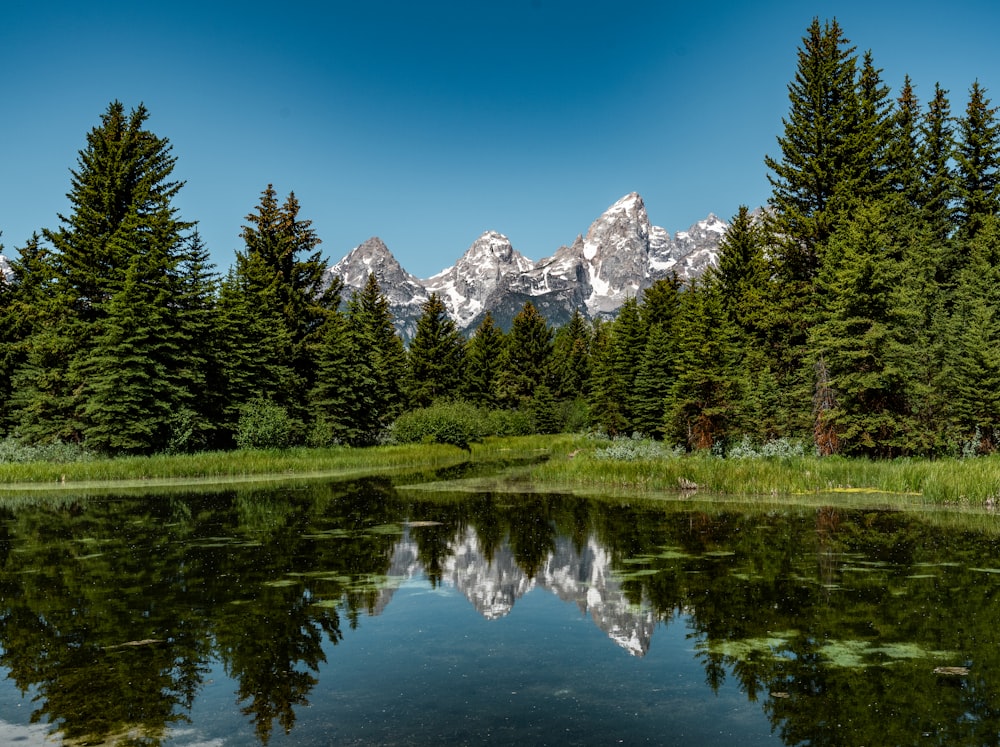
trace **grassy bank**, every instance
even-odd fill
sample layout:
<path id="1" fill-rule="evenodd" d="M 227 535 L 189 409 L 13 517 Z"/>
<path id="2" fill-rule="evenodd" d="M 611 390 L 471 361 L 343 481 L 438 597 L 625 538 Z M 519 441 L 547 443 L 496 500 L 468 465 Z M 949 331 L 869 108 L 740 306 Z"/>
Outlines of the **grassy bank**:
<path id="1" fill-rule="evenodd" d="M 653 442 L 607 442 L 580 439 L 556 445 L 552 458 L 530 469 L 531 479 L 540 482 L 617 490 L 680 491 L 686 486 L 696 486 L 697 492 L 741 496 L 774 496 L 831 493 L 881 493 L 920 502 L 1000 505 L 1000 457 L 993 456 L 970 459 L 907 459 L 879 461 L 833 457 L 821 458 L 802 454 L 763 457 L 723 458 L 707 454 L 683 454 Z"/>
<path id="2" fill-rule="evenodd" d="M 704 454 L 687 455 L 651 441 L 609 441 L 580 436 L 561 435 L 489 439 L 472 447 L 472 461 L 497 465 L 498 470 L 513 462 L 527 465 L 504 471 L 500 482 L 531 483 L 534 489 L 580 489 L 618 493 L 675 493 L 694 485 L 698 494 L 719 494 L 740 497 L 771 497 L 834 493 L 877 493 L 894 496 L 894 502 L 983 505 L 1000 505 L 1000 457 L 930 460 L 907 459 L 884 462 L 838 458 L 819 458 L 801 453 L 728 459 Z M 369 474 L 442 468 L 469 460 L 469 453 L 457 447 L 437 444 L 412 444 L 359 449 L 350 448 L 217 452 L 182 455 L 101 459 L 60 463 L 46 462 L 0 463 L 0 490 L 71 488 L 85 484 L 190 481 L 222 483 L 252 479 L 278 479 Z"/>
<path id="3" fill-rule="evenodd" d="M 468 454 L 455 447 L 437 444 L 374 447 L 366 449 L 335 448 L 327 449 L 247 450 L 223 452 L 207 452 L 185 455 L 157 455 L 146 457 L 124 457 L 55 463 L 44 461 L 0 464 L 0 489 L 72 487 L 92 483 L 148 481 L 194 480 L 222 482 L 248 478 L 330 476 L 346 474 L 371 474 L 404 469 L 433 469 L 460 463 L 468 458 Z"/>

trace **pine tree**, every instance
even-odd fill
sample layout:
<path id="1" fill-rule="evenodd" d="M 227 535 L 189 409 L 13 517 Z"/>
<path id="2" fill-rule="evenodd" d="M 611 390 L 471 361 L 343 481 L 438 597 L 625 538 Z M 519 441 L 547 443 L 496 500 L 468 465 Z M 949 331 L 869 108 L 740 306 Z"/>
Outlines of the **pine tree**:
<path id="1" fill-rule="evenodd" d="M 814 18 L 799 49 L 796 76 L 788 88 L 791 108 L 778 141 L 781 158 L 765 157 L 772 189 L 771 205 L 775 222 L 775 234 L 781 237 L 782 270 L 790 281 L 809 281 L 818 273 L 823 245 L 844 215 L 867 164 L 864 153 L 854 152 L 863 136 L 856 84 L 856 57 L 836 20 L 822 25 Z"/>
<path id="2" fill-rule="evenodd" d="M 556 330 L 553 343 L 552 366 L 552 379 L 555 387 L 554 396 L 563 401 L 585 399 L 588 388 L 590 376 L 590 349 L 591 335 L 586 321 L 578 309 L 574 309 L 573 314 L 567 324 Z"/>
<path id="3" fill-rule="evenodd" d="M 934 97 L 929 103 L 920 128 L 921 135 L 920 158 L 923 189 L 919 197 L 922 213 L 931 228 L 934 238 L 943 248 L 954 231 L 955 223 L 954 201 L 956 194 L 956 186 L 951 164 L 955 148 L 953 127 L 951 122 L 950 103 L 947 97 L 947 92 L 936 83 Z"/>
<path id="4" fill-rule="evenodd" d="M 82 383 L 80 416 L 85 441 L 89 447 L 108 453 L 148 454 L 163 447 L 167 443 L 172 418 L 177 409 L 188 405 L 189 393 L 175 390 L 167 368 L 177 357 L 177 331 L 170 320 L 159 314 L 166 304 L 159 296 L 168 294 L 166 288 L 157 289 L 144 274 L 139 257 L 134 257 L 121 289 L 103 303 L 103 318 L 96 325 L 98 333 L 86 356 L 76 358 L 77 377 Z"/>
<path id="5" fill-rule="evenodd" d="M 465 346 L 465 360 L 462 390 L 463 397 L 474 404 L 490 408 L 498 406 L 498 385 L 505 342 L 503 332 L 495 324 L 491 314 L 488 310 L 479 325 Z"/>
<path id="6" fill-rule="evenodd" d="M 19 372 L 19 418 L 21 435 L 31 440 L 79 439 L 92 428 L 87 418 L 97 410 L 86 398 L 95 392 L 91 381 L 79 378 L 85 371 L 89 377 L 114 377 L 114 371 L 94 369 L 95 361 L 110 367 L 113 362 L 101 354 L 112 298 L 123 291 L 131 268 L 137 262 L 150 270 L 144 282 L 168 292 L 148 294 L 160 306 L 144 306 L 156 325 L 163 321 L 167 329 L 178 329 L 176 300 L 173 293 L 186 232 L 193 224 L 179 220 L 172 202 L 183 184 L 169 179 L 175 164 L 168 141 L 146 130 L 147 110 L 141 105 L 127 116 L 120 102 L 112 102 L 99 125 L 87 135 L 87 147 L 81 151 L 68 197 L 73 210 L 68 216 L 60 216 L 61 228 L 43 234 L 52 243 L 56 285 L 46 315 L 48 324 L 34 330 L 23 372 Z M 149 376 L 178 371 L 190 351 L 174 343 L 160 351 L 173 358 L 145 371 Z M 191 397 L 173 386 L 167 388 L 178 398 L 165 403 L 170 408 Z M 147 403 L 149 420 L 158 423 L 160 403 Z M 146 382 L 152 390 L 160 386 L 160 382 Z M 121 423 L 123 431 L 132 426 Z"/>
<path id="7" fill-rule="evenodd" d="M 975 236 L 986 218 L 997 214 L 1000 209 L 1000 123 L 997 119 L 997 107 L 991 107 L 984 90 L 976 80 L 971 87 L 965 116 L 959 120 L 959 136 L 955 154 L 957 169 L 957 199 L 956 216 L 962 240 L 967 241 Z"/>
<path id="8" fill-rule="evenodd" d="M 309 440 L 311 445 L 321 447 L 337 444 L 350 444 L 361 443 L 367 435 L 365 428 L 364 405 L 360 398 L 361 388 L 356 386 L 359 360 L 357 345 L 345 315 L 339 312 L 335 312 L 327 317 L 320 342 L 316 351 L 317 375 L 309 397 L 312 427 Z"/>
<path id="9" fill-rule="evenodd" d="M 506 336 L 498 387 L 500 401 L 508 407 L 516 408 L 532 397 L 536 385 L 547 382 L 551 358 L 553 333 L 535 306 L 528 300 L 512 321 L 511 329 Z"/>
<path id="10" fill-rule="evenodd" d="M 914 211 L 919 207 L 922 184 L 920 153 L 920 133 L 922 114 L 910 78 L 906 75 L 892 117 L 892 132 L 887 156 L 890 191 L 897 196 L 902 210 Z"/>
<path id="11" fill-rule="evenodd" d="M 770 270 L 765 255 L 767 241 L 763 224 L 755 219 L 746 206 L 740 206 L 719 246 L 718 264 L 709 270 L 713 280 L 717 284 L 730 318 L 744 334 L 748 343 L 757 345 L 761 340 L 765 304 L 772 296 L 770 289 Z"/>
<path id="12" fill-rule="evenodd" d="M 464 341 L 441 298 L 434 292 L 423 306 L 414 337 L 411 342 L 407 358 L 409 366 L 409 406 L 414 407 L 427 407 L 440 397 L 457 397 L 462 379 L 464 351 Z"/>
<path id="13" fill-rule="evenodd" d="M 199 233 L 196 229 L 187 240 L 181 252 L 173 299 L 177 310 L 177 331 L 180 337 L 180 345 L 186 353 L 177 359 L 181 366 L 168 372 L 178 390 L 188 393 L 186 405 L 174 413 L 168 446 L 170 451 L 189 451 L 215 445 L 217 423 L 223 420 L 224 398 L 217 303 L 218 279 Z"/>
<path id="14" fill-rule="evenodd" d="M 646 348 L 647 332 L 642 320 L 638 303 L 635 298 L 629 298 L 622 304 L 615 319 L 609 326 L 607 341 L 600 355 L 594 362 L 594 385 L 591 390 L 591 415 L 605 431 L 612 435 L 638 430 L 636 419 L 637 396 L 635 384 L 643 354 Z"/>
<path id="15" fill-rule="evenodd" d="M 666 435 L 695 450 L 711 449 L 737 432 L 743 420 L 740 405 L 745 399 L 744 382 L 735 329 L 729 319 L 718 287 L 708 279 L 693 281 L 683 296 L 682 312 L 677 329 L 678 352 L 675 375 L 666 405 Z"/>
<path id="16" fill-rule="evenodd" d="M 849 454 L 885 457 L 901 454 L 907 442 L 907 432 L 913 427 L 908 399 L 911 353 L 909 335 L 913 320 L 908 317 L 908 275 L 900 247 L 894 243 L 884 206 L 875 205 L 860 209 L 854 220 L 842 227 L 830 244 L 830 259 L 823 278 L 825 305 L 823 320 L 813 328 L 810 340 L 816 365 L 818 398 L 825 401 L 815 414 L 825 424 L 816 432 L 833 432 L 840 449 Z"/>
<path id="17" fill-rule="evenodd" d="M 992 452 L 1000 448 L 1000 221 L 994 216 L 986 216 L 972 242 L 969 262 L 959 275 L 947 349 L 947 369 L 944 387 L 948 397 L 949 409 L 955 422 L 958 437 L 971 443 L 975 450 L 982 453 Z"/>
<path id="18" fill-rule="evenodd" d="M 74 308 L 84 322 L 98 317 L 97 307 L 120 287 L 134 255 L 142 257 L 151 252 L 176 251 L 191 223 L 179 220 L 172 202 L 184 184 L 170 179 L 176 162 L 168 142 L 144 128 L 149 115 L 142 103 L 127 115 L 121 102 L 113 101 L 101 118 L 101 125 L 87 134 L 87 147 L 79 153 L 78 168 L 72 171 L 71 191 L 68 195 L 72 211 L 68 216 L 60 215 L 61 229 L 43 232 L 56 251 L 62 276 L 72 290 Z"/>
<path id="19" fill-rule="evenodd" d="M 666 403 L 674 378 L 677 352 L 673 338 L 665 324 L 656 324 L 650 329 L 645 347 L 634 382 L 634 393 L 633 416 L 635 429 L 656 439 L 663 439 L 666 434 Z"/>
<path id="20" fill-rule="evenodd" d="M 236 273 L 243 279 L 239 286 L 250 296 L 249 303 L 260 307 L 257 313 L 282 326 L 281 339 L 288 347 L 281 351 L 281 358 L 291 375 L 281 381 L 272 381 L 273 389 L 265 396 L 286 407 L 297 421 L 305 417 L 307 394 L 314 381 L 316 365 L 312 353 L 319 340 L 325 319 L 340 303 L 340 280 L 331 280 L 326 271 L 327 263 L 315 249 L 320 243 L 309 221 L 299 218 L 299 202 L 292 192 L 280 205 L 274 186 L 269 184 L 262 193 L 256 210 L 248 215 L 242 234 L 246 250 L 237 253 Z"/>
<path id="21" fill-rule="evenodd" d="M 352 428 L 358 435 L 353 445 L 370 445 L 378 442 L 385 430 L 402 410 L 407 383 L 406 353 L 401 339 L 394 329 L 393 320 L 388 301 L 380 289 L 374 274 L 370 274 L 363 290 L 353 296 L 349 304 L 348 321 L 354 345 L 354 363 L 352 367 L 353 399 L 357 407 Z"/>

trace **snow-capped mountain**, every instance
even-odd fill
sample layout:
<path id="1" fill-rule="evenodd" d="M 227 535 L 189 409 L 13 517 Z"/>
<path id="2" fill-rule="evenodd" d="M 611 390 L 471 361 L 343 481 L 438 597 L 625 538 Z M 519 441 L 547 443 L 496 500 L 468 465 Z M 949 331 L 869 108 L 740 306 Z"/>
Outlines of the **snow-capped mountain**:
<path id="1" fill-rule="evenodd" d="M 3 278 L 8 279 L 11 277 L 12 271 L 7 258 L 0 254 L 0 274 Z"/>
<path id="2" fill-rule="evenodd" d="M 628 298 L 636 297 L 657 280 L 675 272 L 683 279 L 698 276 L 716 261 L 719 245 L 729 225 L 713 215 L 674 235 L 650 223 L 643 200 L 636 192 L 619 199 L 592 223 L 585 235 L 579 235 L 571 245 L 560 247 L 552 256 L 533 262 L 515 250 L 504 235 L 490 230 L 478 238 L 454 265 L 423 281 L 407 273 L 378 238 L 367 240 L 330 269 L 344 280 L 346 291 L 364 286 L 369 273 L 374 272 L 396 315 L 397 325 L 406 340 L 412 336 L 421 307 L 433 292 L 439 294 L 459 327 L 465 331 L 476 327 L 487 310 L 501 327 L 506 327 L 529 299 L 552 326 L 564 324 L 576 309 L 589 318 L 613 315 Z"/>
<path id="3" fill-rule="evenodd" d="M 346 301 L 352 292 L 363 290 L 370 274 L 374 274 L 379 284 L 381 292 L 386 296 L 399 331 L 405 339 L 411 339 L 416 330 L 416 321 L 421 315 L 421 306 L 429 299 L 429 294 L 421 281 L 403 269 L 380 238 L 372 237 L 355 248 L 328 270 L 332 275 L 339 276 L 344 284 L 343 296 Z"/>

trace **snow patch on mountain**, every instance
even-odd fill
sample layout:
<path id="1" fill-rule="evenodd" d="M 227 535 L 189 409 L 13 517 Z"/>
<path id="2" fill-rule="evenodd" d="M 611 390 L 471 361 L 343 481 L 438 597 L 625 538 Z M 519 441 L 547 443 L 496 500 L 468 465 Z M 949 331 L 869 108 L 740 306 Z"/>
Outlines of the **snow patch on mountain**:
<path id="1" fill-rule="evenodd" d="M 673 236 L 666 229 L 650 224 L 643 198 L 633 191 L 606 209 L 571 245 L 559 247 L 553 255 L 534 262 L 516 251 L 504 234 L 491 230 L 480 235 L 454 265 L 422 281 L 405 272 L 379 238 L 369 239 L 331 268 L 331 272 L 342 277 L 347 288 L 363 288 L 369 273 L 374 272 L 397 317 L 397 327 L 406 339 L 411 338 L 422 306 L 433 292 L 440 296 L 460 329 L 472 330 L 488 310 L 502 328 L 507 326 L 526 301 L 532 301 L 552 326 L 566 323 L 576 309 L 590 318 L 613 315 L 627 299 L 636 297 L 658 280 L 676 272 L 682 280 L 696 277 L 717 262 L 718 250 L 729 224 L 712 214 Z"/>
<path id="2" fill-rule="evenodd" d="M 12 276 L 12 269 L 7 258 L 0 254 L 0 274 L 5 280 L 9 280 Z"/>

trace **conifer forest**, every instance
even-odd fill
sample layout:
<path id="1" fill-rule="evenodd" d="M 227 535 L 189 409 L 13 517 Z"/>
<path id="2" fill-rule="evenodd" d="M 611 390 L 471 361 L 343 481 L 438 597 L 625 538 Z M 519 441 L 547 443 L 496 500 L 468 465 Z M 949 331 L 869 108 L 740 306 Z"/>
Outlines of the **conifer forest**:
<path id="1" fill-rule="evenodd" d="M 68 212 L 20 246 L 0 287 L 0 437 L 32 445 L 67 443 L 101 454 L 145 454 L 245 447 L 368 445 L 384 442 L 401 416 L 444 406 L 467 409 L 505 433 L 595 429 L 611 435 L 639 433 L 693 450 L 724 451 L 739 440 L 799 439 L 821 454 L 884 458 L 992 453 L 1000 445 L 1000 125 L 986 88 L 972 80 L 964 111 L 952 112 L 948 92 L 935 85 L 924 102 L 908 77 L 897 92 L 885 85 L 872 53 L 856 51 L 837 22 L 815 19 L 801 40 L 782 129 L 765 161 L 772 196 L 762 210 L 741 207 L 721 245 L 717 265 L 696 280 L 660 279 L 609 319 L 575 318 L 556 329 L 528 302 L 505 331 L 489 315 L 467 336 L 457 329 L 439 296 L 428 299 L 413 339 L 404 345 L 376 277 L 350 295 L 330 273 L 317 236 L 295 197 L 263 184 L 258 204 L 249 207 L 234 265 L 222 273 L 212 265 L 195 223 L 173 205 L 183 183 L 172 178 L 176 159 L 168 139 L 148 130 L 149 111 L 112 101 L 89 134 L 70 173 Z"/>

